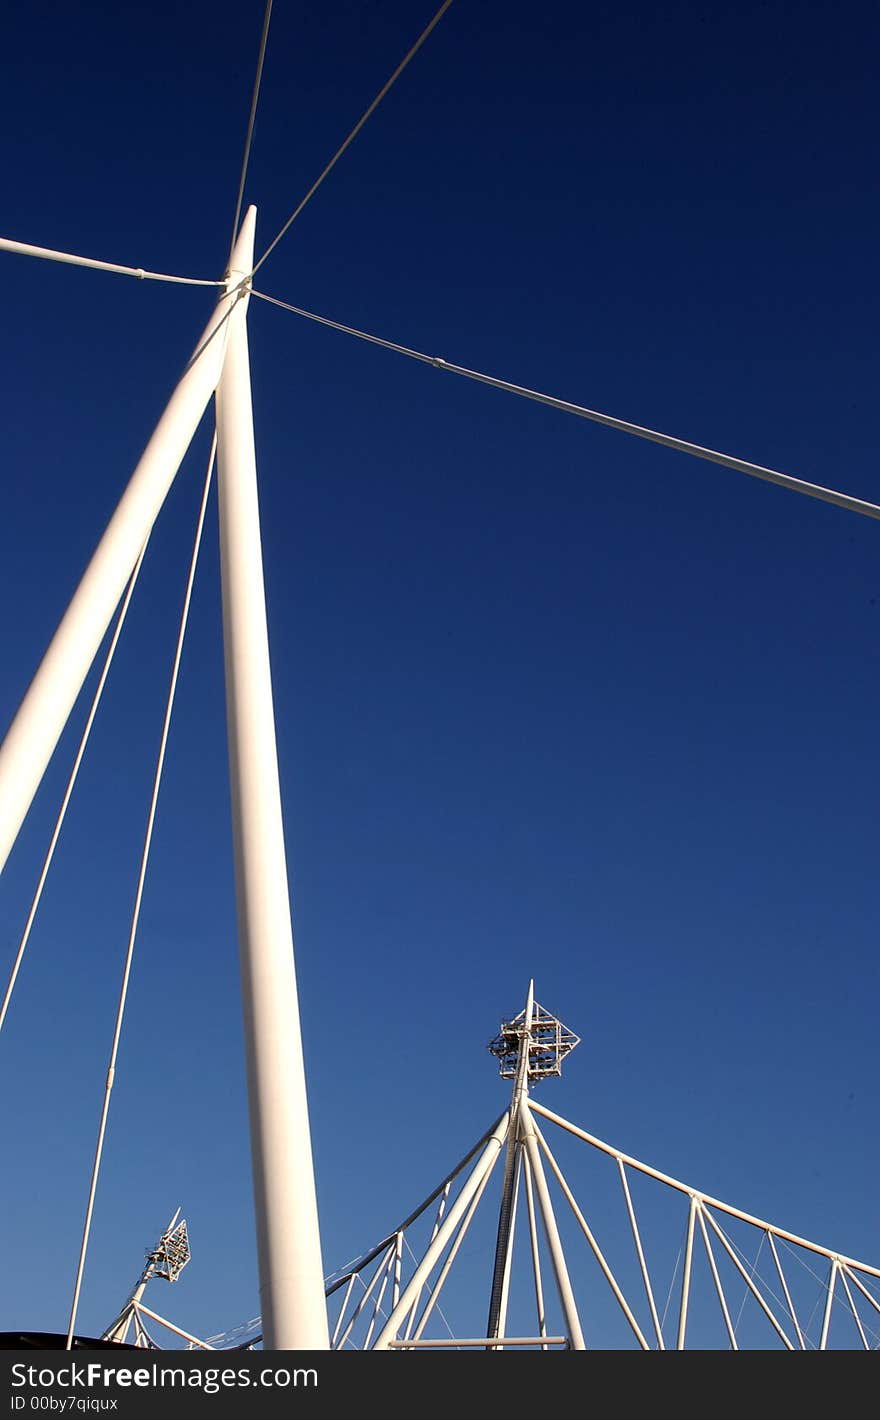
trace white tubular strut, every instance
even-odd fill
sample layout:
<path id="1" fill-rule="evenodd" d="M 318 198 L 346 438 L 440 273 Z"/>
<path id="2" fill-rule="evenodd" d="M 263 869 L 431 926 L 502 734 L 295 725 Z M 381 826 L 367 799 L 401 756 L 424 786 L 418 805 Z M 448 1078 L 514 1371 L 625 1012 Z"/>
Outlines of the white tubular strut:
<path id="1" fill-rule="evenodd" d="M 229 285 L 220 298 L 179 383 L 173 393 L 76 590 L 0 748 L 0 866 L 2 870 L 74 704 L 146 540 L 219 379 L 224 359 L 225 322 L 238 296 Z"/>

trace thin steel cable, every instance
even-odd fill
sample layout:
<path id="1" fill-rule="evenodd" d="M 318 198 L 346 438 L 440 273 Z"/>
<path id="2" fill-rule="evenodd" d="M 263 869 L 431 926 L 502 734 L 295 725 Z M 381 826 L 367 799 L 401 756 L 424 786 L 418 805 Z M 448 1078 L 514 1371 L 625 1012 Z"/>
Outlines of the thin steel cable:
<path id="1" fill-rule="evenodd" d="M 596 1261 L 627 1321 L 637 1338 L 642 1349 L 649 1350 L 650 1348 L 630 1306 L 619 1285 L 570 1188 L 537 1123 L 532 1119 L 535 1135 L 556 1179 L 584 1234 Z"/>
<path id="2" fill-rule="evenodd" d="M 853 1270 L 853 1266 L 843 1262 L 841 1266 L 846 1268 L 848 1274 L 862 1292 L 866 1299 L 870 1301 L 876 1311 L 880 1312 L 880 1302 L 865 1284 L 865 1280 L 857 1276 Z"/>
<path id="3" fill-rule="evenodd" d="M 754 1260 L 751 1264 L 750 1275 L 753 1282 L 757 1271 L 761 1253 L 765 1240 L 768 1235 L 766 1232 L 762 1232 L 758 1248 Z M 740 1322 L 749 1294 L 747 1287 L 744 1292 L 733 1328 L 735 1334 Z M 760 1279 L 770 1292 L 776 1302 L 781 1305 L 781 1301 L 763 1277 L 758 1273 Z M 745 1255 L 741 1253 L 742 1260 L 746 1262 Z"/>
<path id="4" fill-rule="evenodd" d="M 772 1231 L 767 1234 L 770 1249 L 782 1289 L 788 1311 L 796 1332 L 801 1349 L 806 1351 L 806 1342 L 800 1324 L 790 1290 L 775 1243 Z"/>
<path id="5" fill-rule="evenodd" d="M 149 541 L 149 536 L 141 550 L 128 584 L 82 734 L 28 915 L 0 1009 L 0 1031 L 3 1026 L 24 955 L 27 946 L 70 801 L 116 649 Z"/>
<path id="6" fill-rule="evenodd" d="M 805 1336 L 815 1317 L 816 1312 L 823 1300 L 821 1292 L 828 1292 L 828 1283 L 825 1277 L 814 1270 L 790 1245 L 786 1240 L 780 1239 L 781 1244 L 785 1247 L 794 1260 L 817 1282 L 820 1291 L 807 1323 L 803 1330 Z M 841 1274 L 845 1271 L 861 1290 L 866 1295 L 880 1308 L 879 1304 L 859 1278 L 855 1277 L 853 1273 L 845 1264 L 841 1264 Z M 880 1336 L 880 1333 L 872 1332 L 876 1336 Z M 808 1343 L 815 1349 L 814 1343 Z"/>
<path id="7" fill-rule="evenodd" d="M 213 340 L 222 334 L 224 354 L 229 338 L 229 321 L 238 301 L 246 296 L 246 278 L 228 292 L 230 296 L 235 295 L 235 300 L 231 301 L 222 318 L 207 337 L 196 349 L 188 360 L 183 372 L 184 375 L 191 369 Z M 220 363 L 222 369 L 222 356 Z"/>
<path id="8" fill-rule="evenodd" d="M 72 1349 L 75 1326 L 110 1103 L 113 1086 L 135 943 L 171 719 L 197 563 L 217 449 L 217 435 L 215 430 L 209 456 L 183 605 L 157 759 L 147 823 L 116 1016 L 88 1197 L 65 1350 Z"/>
<path id="9" fill-rule="evenodd" d="M 746 1266 L 750 1269 L 749 1280 L 755 1284 L 755 1277 L 761 1283 L 766 1292 L 780 1310 L 787 1313 L 788 1309 L 784 1299 L 780 1297 L 774 1286 L 758 1270 L 758 1264 L 765 1239 L 769 1235 L 770 1229 L 762 1230 L 759 1245 L 754 1260 L 750 1259 L 726 1229 L 715 1219 L 710 1210 L 706 1209 L 706 1214 L 716 1231 L 729 1245 L 733 1251 L 737 1253 L 745 1271 Z M 739 1325 L 746 1304 L 749 1298 L 755 1295 L 749 1288 L 747 1282 L 745 1291 L 734 1326 L 734 1332 Z M 755 1292 L 761 1290 L 755 1286 Z"/>
<path id="10" fill-rule="evenodd" d="M 24 243 L 0 237 L 0 250 L 78 266 L 131 276 L 139 279 L 186 285 L 218 287 L 225 283 L 221 280 L 200 279 L 178 276 L 112 263 Z"/>
<path id="11" fill-rule="evenodd" d="M 374 1289 L 385 1271 L 393 1264 L 393 1246 L 386 1250 L 385 1254 L 381 1257 L 368 1285 L 364 1283 L 360 1273 L 357 1274 L 363 1285 L 364 1293 L 360 1300 L 357 1308 L 353 1313 L 339 1342 L 337 1350 L 341 1349 L 349 1342 L 352 1332 Z"/>
<path id="12" fill-rule="evenodd" d="M 790 1254 L 799 1264 L 818 1283 L 818 1292 L 807 1322 L 802 1329 L 802 1333 L 809 1349 L 817 1350 L 816 1344 L 809 1338 L 809 1330 L 813 1323 L 817 1311 L 824 1300 L 822 1295 L 823 1291 L 827 1293 L 828 1287 L 827 1281 L 796 1253 L 786 1240 L 780 1239 L 781 1244 L 786 1247 Z"/>
<path id="13" fill-rule="evenodd" d="M 440 1197 L 437 1211 L 428 1242 L 428 1247 L 432 1244 L 439 1231 L 447 1203 L 452 1180 L 448 1179 Z M 405 1328 L 405 1339 L 409 1338 L 421 1300 L 424 1287 L 422 1287 L 413 1303 L 409 1312 Z M 405 1243 L 415 1261 L 415 1256 L 406 1236 L 405 1230 L 401 1229 L 397 1236 Z M 447 1261 L 447 1265 L 454 1253 L 450 1253 Z M 421 1324 L 423 1326 L 426 1319 L 424 1314 Z M 481 1189 L 475 1197 L 481 1196 Z"/>
<path id="14" fill-rule="evenodd" d="M 455 1339 L 453 1331 L 446 1315 L 439 1303 L 436 1300 L 432 1309 L 437 1311 L 441 1317 L 446 1327 L 451 1339 Z M 404 1233 L 403 1239 L 414 1263 L 418 1264 L 418 1259 Z M 462 1236 L 469 1224 L 469 1218 L 464 1228 L 457 1233 L 457 1236 Z M 427 1320 L 427 1316 L 422 1318 L 422 1325 Z M 421 1301 L 421 1293 L 416 1303 Z M 479 1190 L 479 1196 L 482 1196 L 482 1190 Z"/>
<path id="15" fill-rule="evenodd" d="M 256 273 L 283 237 L 360 131 L 436 26 L 453 1 L 445 0 L 441 6 L 343 142 L 254 266 L 252 272 Z"/>
<path id="16" fill-rule="evenodd" d="M 322 325 L 434 367 L 634 436 L 760 479 L 874 519 L 880 519 L 880 505 L 839 492 L 631 422 L 458 365 L 340 323 L 254 290 L 251 294 L 271 304 Z"/>
<path id="17" fill-rule="evenodd" d="M 668 1292 L 661 1319 L 661 1330 L 665 1323 L 675 1284 L 679 1264 L 682 1258 L 683 1246 L 680 1246 L 675 1262 L 671 1278 Z"/>
<path id="18" fill-rule="evenodd" d="M 813 1269 L 795 1250 L 785 1238 L 779 1238 L 780 1243 L 801 1267 L 807 1271 L 814 1280 L 827 1291 L 827 1283 L 824 1277 Z M 830 1261 L 834 1256 L 829 1252 L 824 1252 L 820 1255 L 824 1255 Z M 857 1267 L 862 1266 L 850 1260 L 851 1264 Z M 847 1264 L 841 1262 L 842 1266 Z"/>
<path id="19" fill-rule="evenodd" d="M 859 1289 L 862 1294 L 871 1304 L 878 1311 L 878 1305 L 876 1299 L 872 1295 L 865 1287 L 857 1276 L 844 1264 L 841 1267 L 841 1275 L 847 1277 Z M 874 1328 L 873 1319 L 870 1324 L 866 1320 L 865 1323 L 877 1343 L 873 1349 L 880 1347 L 880 1334 Z M 847 1282 L 847 1291 L 849 1294 L 848 1284 Z"/>
<path id="20" fill-rule="evenodd" d="M 241 212 L 260 90 L 271 16 L 273 0 L 267 0 L 265 11 L 248 124 L 246 135 L 234 218 L 233 219 L 230 246 L 230 255 L 235 242 Z"/>
<path id="21" fill-rule="evenodd" d="M 330 1341 L 330 1350 L 335 1349 L 338 1338 L 342 1325 L 349 1299 L 356 1279 L 359 1274 L 352 1274 L 347 1287 L 344 1293 L 340 1309 Z"/>
<path id="22" fill-rule="evenodd" d="M 353 1270 L 358 1271 L 366 1267 L 390 1243 L 394 1240 L 399 1232 L 404 1231 L 439 1197 L 441 1193 L 467 1166 L 478 1152 L 487 1142 L 505 1117 L 506 1111 L 504 1111 L 425 1200 L 376 1245 L 358 1259 L 357 1264 L 351 1264 Z M 325 1281 L 325 1296 L 329 1298 L 332 1293 L 347 1282 L 349 1273 L 344 1271 L 340 1276 L 338 1272 L 333 1274 L 333 1280 Z"/>
<path id="23" fill-rule="evenodd" d="M 854 1303 L 846 1273 L 846 1269 L 841 1268 L 840 1273 L 841 1279 L 852 1316 L 858 1330 L 863 1345 L 863 1349 L 868 1350 L 872 1349 L 868 1343 L 864 1328 Z"/>
<path id="24" fill-rule="evenodd" d="M 351 1325 L 350 1325 L 338 1347 L 336 1349 L 338 1350 L 347 1345 L 353 1350 L 358 1349 L 350 1338 Z M 366 1285 L 360 1273 L 353 1274 L 361 1284 L 363 1292 L 366 1293 Z"/>

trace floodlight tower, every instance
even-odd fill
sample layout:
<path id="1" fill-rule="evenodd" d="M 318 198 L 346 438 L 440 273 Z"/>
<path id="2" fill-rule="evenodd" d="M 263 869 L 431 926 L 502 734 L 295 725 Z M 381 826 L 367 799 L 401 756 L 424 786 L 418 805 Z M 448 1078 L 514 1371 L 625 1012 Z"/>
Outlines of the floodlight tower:
<path id="1" fill-rule="evenodd" d="M 546 1189 L 540 1156 L 528 1107 L 528 1085 L 548 1076 L 560 1076 L 563 1059 L 580 1043 L 578 1037 L 534 1000 L 534 984 L 530 980 L 525 1008 L 511 1020 L 502 1022 L 500 1031 L 488 1048 L 499 1059 L 501 1077 L 513 1081 L 506 1146 L 505 1163 L 486 1337 L 493 1341 L 504 1335 L 510 1280 L 515 1216 L 522 1168 L 522 1154 L 526 1150 L 539 1197 L 564 1311 L 569 1322 L 572 1344 L 576 1347 L 580 1331 L 564 1259 Z"/>
<path id="2" fill-rule="evenodd" d="M 530 981 L 525 1008 L 511 1020 L 502 1021 L 500 1033 L 488 1047 L 499 1060 L 501 1077 L 513 1081 L 512 1103 L 443 1182 L 405 1222 L 347 1272 L 333 1281 L 332 1291 L 350 1281 L 378 1256 L 378 1268 L 346 1329 L 342 1326 L 350 1290 L 346 1293 L 335 1334 L 343 1346 L 384 1270 L 395 1273 L 392 1308 L 371 1349 L 412 1348 L 438 1345 L 422 1334 L 495 1165 L 504 1151 L 505 1163 L 487 1331 L 484 1337 L 450 1340 L 441 1344 L 488 1349 L 537 1345 L 544 1349 L 561 1344 L 578 1351 L 586 1348 L 541 1157 L 542 1151 L 528 1101 L 529 1085 L 549 1076 L 561 1074 L 561 1062 L 579 1042 L 578 1037 L 534 1000 L 534 984 Z M 532 1338 L 510 1337 L 505 1331 L 518 1192 L 522 1181 L 526 1189 L 540 1335 Z M 440 1208 L 429 1242 L 404 1289 L 398 1286 L 397 1262 L 405 1229 L 440 1197 Z M 545 1324 L 537 1226 L 540 1217 L 566 1330 L 565 1336 L 548 1337 Z M 460 1175 L 463 1181 L 449 1210 L 445 1210 L 449 1185 Z M 477 1159 L 469 1173 L 464 1172 L 473 1159 Z M 365 1350 L 374 1329 L 371 1323 Z"/>
<path id="3" fill-rule="evenodd" d="M 172 1283 L 177 1281 L 183 1269 L 191 1259 L 186 1220 L 178 1220 L 182 1211 L 178 1208 L 158 1242 L 146 1255 L 146 1263 L 130 1296 L 119 1314 L 103 1334 L 102 1340 L 125 1344 L 133 1323 L 135 1345 L 149 1345 L 140 1317 L 140 1307 L 147 1284 L 155 1277 Z"/>

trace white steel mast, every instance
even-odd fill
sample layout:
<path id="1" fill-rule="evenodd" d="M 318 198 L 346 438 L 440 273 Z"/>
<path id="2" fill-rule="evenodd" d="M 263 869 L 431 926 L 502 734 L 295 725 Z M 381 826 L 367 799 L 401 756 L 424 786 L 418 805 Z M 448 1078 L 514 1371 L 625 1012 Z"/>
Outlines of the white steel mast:
<path id="1" fill-rule="evenodd" d="M 512 1095 L 497 1239 L 487 1327 L 487 1338 L 496 1339 L 502 1336 L 506 1322 L 507 1305 L 511 1268 L 515 1213 L 521 1163 L 520 1115 L 522 1102 L 528 1092 L 528 1071 L 534 1001 L 534 982 L 530 981 L 520 1037 L 515 1077 Z"/>
<path id="2" fill-rule="evenodd" d="M 264 1345 L 271 1349 L 327 1349 L 329 1342 L 295 973 L 266 618 L 246 323 L 256 210 L 248 208 L 227 274 L 227 291 L 240 290 L 229 320 L 226 353 L 217 392 L 218 486 L 229 751 L 241 974 Z"/>

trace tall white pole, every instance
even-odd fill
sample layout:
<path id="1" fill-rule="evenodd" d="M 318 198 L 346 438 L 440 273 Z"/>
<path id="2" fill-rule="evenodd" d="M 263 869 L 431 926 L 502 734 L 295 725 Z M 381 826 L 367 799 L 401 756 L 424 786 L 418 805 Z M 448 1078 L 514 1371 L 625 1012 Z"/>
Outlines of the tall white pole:
<path id="1" fill-rule="evenodd" d="M 242 289 L 229 321 L 225 362 L 217 391 L 218 485 L 228 728 L 239 937 L 261 1303 L 264 1343 L 269 1349 L 327 1349 L 329 1341 L 299 1017 L 277 757 L 263 577 L 246 322 L 249 288 Z M 245 216 L 228 273 L 228 290 L 233 290 L 252 271 L 255 212 L 251 206 Z"/>
<path id="2" fill-rule="evenodd" d="M 142 548 L 219 379 L 224 356 L 225 318 L 236 299 L 226 290 L 219 301 L 99 543 L 0 748 L 0 872 L 5 863 Z"/>
<path id="3" fill-rule="evenodd" d="M 534 1002 L 534 981 L 530 980 L 519 1041 L 518 1058 L 512 1096 L 504 1174 L 487 1329 L 487 1338 L 498 1338 L 502 1336 L 506 1320 L 507 1300 L 512 1259 L 514 1222 L 521 1147 L 519 1123 L 521 1102 L 528 1095 L 528 1075 Z"/>
<path id="4" fill-rule="evenodd" d="M 131 1322 L 137 1319 L 137 1310 L 141 1303 L 147 1283 L 153 1278 L 156 1269 L 157 1257 L 164 1241 L 175 1227 L 181 1211 L 179 1206 L 153 1252 L 147 1256 L 147 1262 L 133 1291 L 118 1317 L 102 1335 L 101 1339 L 121 1343 L 125 1342 Z M 72 1331 L 68 1339 L 72 1341 Z"/>

